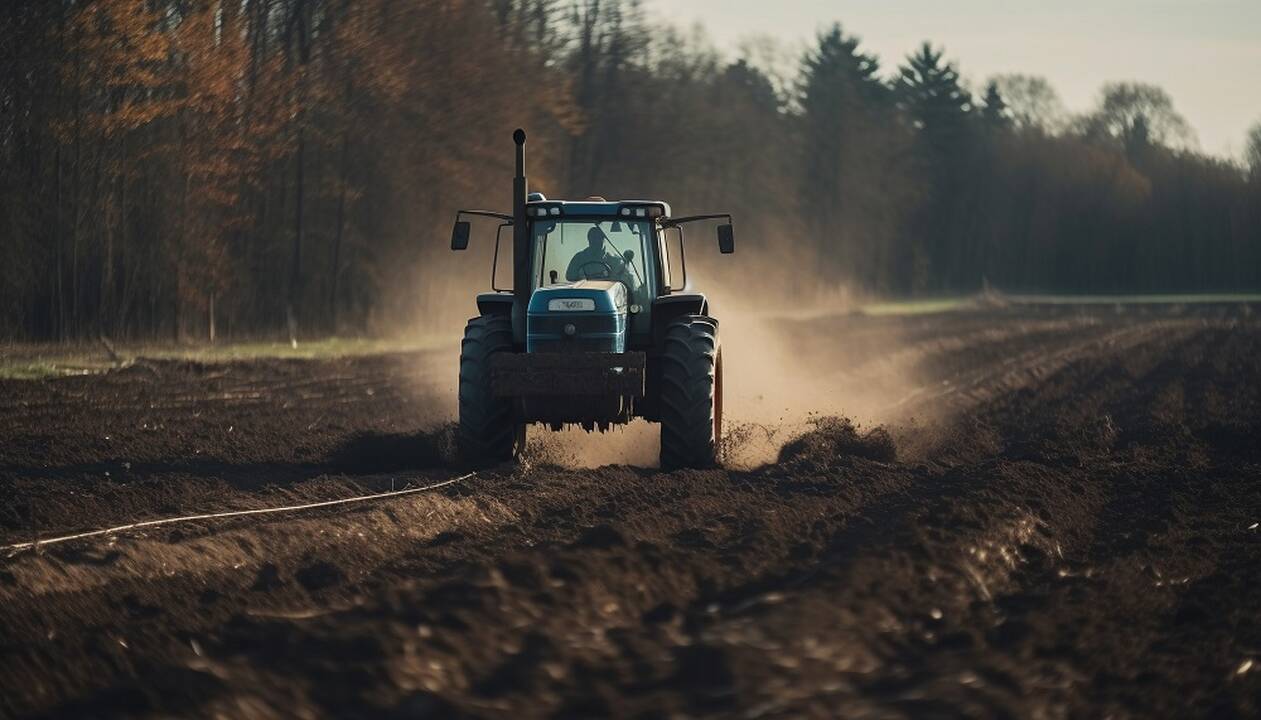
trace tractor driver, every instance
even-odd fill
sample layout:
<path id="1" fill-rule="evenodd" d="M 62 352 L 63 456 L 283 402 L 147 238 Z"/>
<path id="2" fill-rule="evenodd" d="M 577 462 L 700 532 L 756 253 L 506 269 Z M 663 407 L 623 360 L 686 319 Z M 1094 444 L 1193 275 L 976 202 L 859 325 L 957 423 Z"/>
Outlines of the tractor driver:
<path id="1" fill-rule="evenodd" d="M 573 282 L 582 279 L 605 278 L 621 282 L 625 285 L 631 296 L 636 294 L 637 284 L 627 265 L 627 260 L 605 251 L 604 247 L 609 238 L 598 225 L 593 225 L 587 233 L 588 247 L 580 251 L 571 259 L 566 272 L 566 279 Z"/>

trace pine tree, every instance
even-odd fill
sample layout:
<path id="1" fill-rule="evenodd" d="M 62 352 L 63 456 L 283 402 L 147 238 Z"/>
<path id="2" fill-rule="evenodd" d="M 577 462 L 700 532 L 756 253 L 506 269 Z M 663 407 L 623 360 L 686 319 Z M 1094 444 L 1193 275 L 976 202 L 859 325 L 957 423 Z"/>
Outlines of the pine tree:
<path id="1" fill-rule="evenodd" d="M 837 261 L 839 266 L 853 267 L 855 240 L 848 228 L 859 224 L 856 215 L 863 203 L 857 195 L 871 191 L 873 175 L 877 173 L 872 137 L 888 109 L 889 90 L 879 79 L 879 64 L 876 58 L 861 51 L 858 39 L 844 34 L 840 25 L 836 24 L 818 37 L 816 46 L 802 61 L 800 95 L 802 138 L 802 168 L 800 198 L 814 238 L 825 245 L 824 255 Z"/>
<path id="2" fill-rule="evenodd" d="M 957 69 L 942 60 L 943 53 L 926 42 L 909 58 L 893 84 L 898 106 L 917 134 L 921 172 L 928 184 L 926 196 L 916 215 L 913 258 L 914 275 L 911 286 L 917 290 L 952 291 L 962 272 L 963 257 L 973 254 L 964 248 L 973 242 L 976 196 L 975 180 L 968 168 L 975 154 L 973 138 L 973 106 L 970 93 L 960 85 Z"/>
<path id="3" fill-rule="evenodd" d="M 910 56 L 894 82 L 894 89 L 898 104 L 931 150 L 939 154 L 948 154 L 957 148 L 968 126 L 968 119 L 973 110 L 971 94 L 960 85 L 958 72 L 951 64 L 942 62 L 943 52 L 934 50 L 926 41 L 915 54 Z"/>
<path id="4" fill-rule="evenodd" d="M 991 80 L 987 85 L 981 113 L 982 119 L 986 127 L 992 130 L 1002 130 L 1009 129 L 1012 124 L 1006 101 L 1001 94 L 996 82 Z"/>
<path id="5" fill-rule="evenodd" d="M 824 105 L 836 105 L 844 101 L 876 104 L 887 99 L 888 91 L 879 78 L 879 62 L 877 58 L 859 50 L 859 38 L 845 35 L 839 23 L 834 25 L 818 37 L 816 48 L 805 56 L 802 65 L 803 78 L 802 95 L 803 110 Z"/>

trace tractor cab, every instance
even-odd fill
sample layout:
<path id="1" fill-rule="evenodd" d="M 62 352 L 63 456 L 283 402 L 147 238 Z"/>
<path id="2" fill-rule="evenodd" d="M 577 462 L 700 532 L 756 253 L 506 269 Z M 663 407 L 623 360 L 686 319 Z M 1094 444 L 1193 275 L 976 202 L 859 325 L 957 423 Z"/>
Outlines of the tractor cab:
<path id="1" fill-rule="evenodd" d="M 651 332 L 651 311 L 654 298 L 669 292 L 663 278 L 663 268 L 668 267 L 662 230 L 655 220 L 668 214 L 668 206 L 663 203 L 646 204 L 548 201 L 544 200 L 527 203 L 531 243 L 531 285 L 533 289 L 551 289 L 548 295 L 561 294 L 576 282 L 611 281 L 619 285 L 626 299 L 627 332 L 641 338 Z M 656 214 L 649 216 L 635 216 L 635 211 L 646 212 L 650 210 Z"/>

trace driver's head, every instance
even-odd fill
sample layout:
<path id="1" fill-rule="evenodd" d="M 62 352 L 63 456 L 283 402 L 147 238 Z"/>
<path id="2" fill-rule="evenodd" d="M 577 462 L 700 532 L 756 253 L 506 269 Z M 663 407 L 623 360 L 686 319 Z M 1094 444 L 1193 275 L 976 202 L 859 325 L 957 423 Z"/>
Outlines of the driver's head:
<path id="1" fill-rule="evenodd" d="M 591 249 L 601 249 L 606 238 L 605 233 L 597 226 L 592 226 L 587 233 L 588 242 Z"/>

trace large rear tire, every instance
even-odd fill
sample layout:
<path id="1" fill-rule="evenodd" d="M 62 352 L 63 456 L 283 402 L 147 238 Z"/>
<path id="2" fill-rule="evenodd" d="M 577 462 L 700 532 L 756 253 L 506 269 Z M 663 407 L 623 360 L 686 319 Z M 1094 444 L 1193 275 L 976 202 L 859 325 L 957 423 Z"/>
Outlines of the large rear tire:
<path id="1" fill-rule="evenodd" d="M 717 321 L 704 315 L 686 315 L 672 322 L 667 329 L 660 361 L 662 368 L 660 394 L 661 439 L 660 464 L 665 469 L 714 467 L 717 463 L 722 429 L 722 366 Z"/>
<path id="2" fill-rule="evenodd" d="M 461 456 L 471 464 L 488 465 L 514 460 L 525 447 L 525 424 L 517 422 L 511 398 L 493 396 L 491 390 L 489 361 L 496 352 L 512 352 L 512 332 L 510 319 L 506 316 L 490 315 L 471 319 L 467 324 L 461 348 L 459 379 L 459 414 L 457 440 Z"/>

